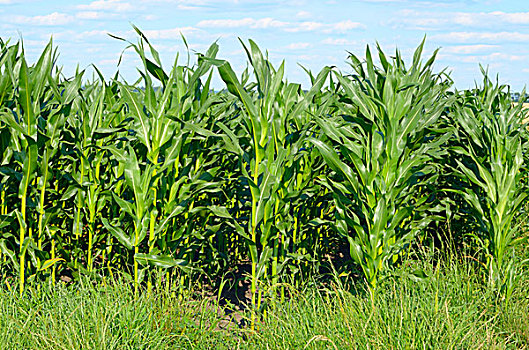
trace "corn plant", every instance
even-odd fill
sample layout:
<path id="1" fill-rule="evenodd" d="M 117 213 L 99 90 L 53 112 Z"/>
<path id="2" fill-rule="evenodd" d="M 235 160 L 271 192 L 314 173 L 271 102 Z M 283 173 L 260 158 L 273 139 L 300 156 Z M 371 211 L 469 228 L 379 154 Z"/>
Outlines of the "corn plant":
<path id="1" fill-rule="evenodd" d="M 527 132 L 522 124 L 523 116 L 521 103 L 513 106 L 508 89 L 504 85 L 493 84 L 483 69 L 484 76 L 483 87 L 463 93 L 453 112 L 454 118 L 458 124 L 458 146 L 453 147 L 454 153 L 462 156 L 461 160 L 457 159 L 459 175 L 469 184 L 466 188 L 458 191 L 469 204 L 473 213 L 472 218 L 478 222 L 478 231 L 474 236 L 480 242 L 486 253 L 489 285 L 500 288 L 506 297 L 510 297 L 516 276 L 516 269 L 511 255 L 513 246 L 521 240 L 515 219 L 527 196 L 522 186 L 524 160 L 522 152 L 522 136 Z"/>
<path id="2" fill-rule="evenodd" d="M 266 309 L 266 298 L 286 279 L 297 284 L 321 270 L 327 258 L 336 256 L 337 247 L 349 246 L 350 255 L 342 269 L 356 263 L 373 291 L 390 266 L 398 262 L 414 243 L 421 245 L 432 222 L 441 218 L 440 199 L 457 203 L 446 207 L 467 220 L 484 249 L 489 282 L 509 295 L 515 283 L 517 260 L 512 258 L 512 246 L 520 241 L 516 224 L 520 221 L 527 180 L 527 131 L 520 127 L 521 106 L 512 107 L 504 88 L 485 81 L 484 87 L 462 92 L 448 92 L 452 82 L 444 72 L 432 72 L 436 53 L 424 64 L 421 60 L 424 41 L 415 52 L 410 68 L 406 67 L 399 51 L 390 59 L 378 48 L 379 66 L 375 65 L 368 46 L 365 62 L 351 54 L 352 75 L 345 75 L 326 66 L 317 75 L 305 69 L 311 83 L 307 90 L 285 78 L 285 63 L 275 67 L 252 40 L 242 44 L 250 65 L 237 77 L 229 62 L 217 59 L 218 45 L 214 43 L 191 64 L 189 50 L 186 64 L 180 64 L 178 54 L 169 70 L 164 67 L 157 49 L 137 27 L 133 27 L 139 39 L 135 43 L 116 37 L 137 53 L 141 63 L 138 80 L 130 84 L 117 73 L 107 80 L 96 67 L 78 70 L 69 78 L 56 65 L 57 55 L 50 41 L 35 64 L 27 63 L 22 42 L 11 44 L 0 39 L 0 272 L 9 289 L 15 277 L 21 294 L 25 284 L 75 279 L 81 274 L 111 282 L 116 270 L 131 280 L 136 295 L 164 283 L 165 288 L 185 293 L 185 284 L 204 281 L 223 284 L 223 275 L 248 268 L 250 278 L 251 322 L 254 329 L 258 312 Z M 227 90 L 213 91 L 212 82 L 217 71 Z M 456 184 L 450 183 L 455 173 L 459 177 Z M 86 77 L 93 68 L 93 78 Z M 160 283 L 153 285 L 155 275 Z"/>
<path id="3" fill-rule="evenodd" d="M 26 265 L 26 252 L 30 246 L 32 251 L 34 247 L 33 227 L 31 218 L 32 214 L 28 210 L 28 199 L 31 204 L 30 193 L 35 189 L 33 183 L 37 175 L 38 147 L 38 119 L 41 115 L 41 105 L 45 100 L 47 92 L 47 78 L 50 74 L 53 63 L 52 48 L 50 42 L 36 64 L 32 67 L 28 67 L 24 54 L 23 47 L 16 61 L 7 59 L 5 69 L 11 70 L 12 85 L 17 87 L 16 105 L 13 110 L 3 110 L 1 114 L 3 121 L 11 127 L 14 149 L 21 153 L 17 158 L 22 173 L 18 191 L 18 196 L 20 200 L 20 207 L 14 211 L 19 224 L 19 287 L 21 295 L 24 289 Z"/>
<path id="4" fill-rule="evenodd" d="M 130 44 L 138 53 L 144 64 L 145 71 L 141 73 L 145 88 L 132 88 L 123 83 L 118 83 L 135 130 L 134 138 L 142 145 L 135 148 L 129 147 L 125 158 L 114 149 L 114 155 L 123 165 L 126 184 L 134 205 L 114 194 L 115 202 L 133 219 L 134 236 L 128 237 L 122 229 L 104 220 L 105 225 L 128 250 L 134 248 L 134 276 L 136 292 L 142 275 L 138 269 L 138 264 L 184 268 L 197 252 L 192 249 L 193 230 L 198 228 L 200 222 L 205 223 L 205 232 L 214 232 L 209 224 L 217 218 L 228 215 L 224 207 L 213 203 L 214 199 L 202 207 L 204 194 L 218 192 L 217 180 L 206 180 L 205 176 L 214 176 L 216 169 L 203 153 L 203 145 L 218 137 L 208 129 L 211 125 L 212 118 L 207 112 L 214 101 L 208 93 L 212 76 L 210 73 L 203 86 L 200 78 L 210 71 L 211 64 L 202 58 L 194 69 L 177 65 L 178 55 L 170 74 L 165 73 L 157 52 L 139 29 L 135 28 L 141 38 L 138 44 Z M 219 47 L 214 43 L 204 56 L 213 60 Z M 139 247 L 148 232 L 148 249 L 146 253 L 140 252 Z M 157 90 L 153 86 L 152 77 L 160 81 L 162 88 Z M 147 58 L 145 44 L 149 48 L 154 62 Z M 171 256 L 178 252 L 180 258 L 176 259 Z"/>
<path id="5" fill-rule="evenodd" d="M 14 234 L 8 231 L 14 219 L 11 199 L 16 188 L 18 192 L 17 185 L 21 179 L 18 172 L 10 166 L 14 160 L 13 158 L 18 146 L 16 134 L 12 132 L 8 122 L 2 124 L 0 135 L 1 145 L 1 164 L 0 171 L 2 175 L 1 200 L 1 208 L 0 213 L 2 220 L 2 229 L 3 233 L 0 239 L 0 251 L 2 255 L 2 266 L 12 266 L 18 273 L 18 260 L 16 254 L 17 249 Z M 0 39 L 0 85 L 1 89 L 0 106 L 0 117 L 11 119 L 9 115 L 3 116 L 10 113 L 8 106 L 13 103 L 16 97 L 16 79 L 11 68 L 15 66 L 19 56 L 20 42 L 9 46 L 9 41 L 5 42 Z"/>
<path id="6" fill-rule="evenodd" d="M 289 84 L 283 81 L 284 63 L 276 70 L 254 42 L 250 40 L 249 47 L 243 44 L 257 81 L 246 88 L 239 81 L 229 63 L 221 60 L 211 60 L 218 68 L 220 74 L 230 93 L 237 97 L 242 107 L 240 117 L 233 120 L 243 127 L 243 135 L 240 139 L 223 124 L 222 128 L 230 137 L 225 139 L 227 151 L 233 151 L 238 156 L 241 176 L 247 184 L 251 197 L 251 206 L 246 231 L 238 230 L 247 243 L 251 260 L 251 303 L 255 310 L 261 306 L 261 290 L 257 291 L 259 280 L 270 273 L 273 279 L 277 281 L 280 251 L 286 249 L 287 236 L 289 217 L 288 211 L 283 210 L 288 204 L 288 183 L 295 179 L 294 171 L 298 160 L 296 154 L 304 141 L 306 129 L 292 130 L 291 123 L 302 113 L 315 94 L 319 92 L 328 75 L 328 68 L 322 71 L 310 91 L 304 96 L 300 96 L 300 86 L 296 84 Z M 252 312 L 252 328 L 254 325 L 254 316 Z M 250 90 L 255 87 L 255 91 Z"/>
<path id="7" fill-rule="evenodd" d="M 339 102 L 342 115 L 330 118 L 321 117 L 316 120 L 329 141 L 313 138 L 313 142 L 327 163 L 338 175 L 328 183 L 335 192 L 336 214 L 336 229 L 349 241 L 351 257 L 361 268 L 370 287 L 374 289 L 383 271 L 427 224 L 432 217 L 428 213 L 432 200 L 431 186 L 435 177 L 436 167 L 431 161 L 432 155 L 448 135 L 440 135 L 432 128 L 443 113 L 446 102 L 444 95 L 449 85 L 442 81 L 442 75 L 431 73 L 436 53 L 423 65 L 420 60 L 424 42 L 415 51 L 411 68 L 406 69 L 398 50 L 391 63 L 379 47 L 378 52 L 382 68 L 374 65 L 370 51 L 367 46 L 365 66 L 354 54 L 350 56 L 355 74 L 350 77 L 336 73 L 342 96 Z"/>

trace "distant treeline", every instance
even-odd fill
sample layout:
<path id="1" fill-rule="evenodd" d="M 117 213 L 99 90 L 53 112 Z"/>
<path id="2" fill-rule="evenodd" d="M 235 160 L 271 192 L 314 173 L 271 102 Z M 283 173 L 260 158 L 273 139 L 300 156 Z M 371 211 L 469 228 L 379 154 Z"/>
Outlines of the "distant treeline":
<path id="1" fill-rule="evenodd" d="M 519 102 L 522 98 L 523 102 L 529 102 L 529 97 L 527 94 L 518 92 L 513 92 L 515 93 L 511 93 L 511 97 L 514 102 Z"/>

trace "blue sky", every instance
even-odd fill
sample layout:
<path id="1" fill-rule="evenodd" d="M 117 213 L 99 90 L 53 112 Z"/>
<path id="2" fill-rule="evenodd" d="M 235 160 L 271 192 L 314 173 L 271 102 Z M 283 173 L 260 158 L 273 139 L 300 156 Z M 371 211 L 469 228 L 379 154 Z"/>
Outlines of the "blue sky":
<path id="1" fill-rule="evenodd" d="M 166 66 L 172 65 L 176 52 L 182 52 L 180 62 L 185 64 L 186 56 L 180 33 L 184 34 L 192 51 L 204 52 L 211 43 L 218 39 L 220 46 L 219 58 L 229 59 L 236 70 L 241 71 L 247 59 L 237 38 L 252 39 L 269 52 L 271 60 L 278 65 L 285 58 L 288 79 L 306 84 L 308 80 L 298 63 L 317 72 L 325 65 L 334 65 L 347 72 L 347 50 L 363 57 L 366 44 L 374 44 L 377 40 L 387 53 L 392 53 L 397 46 L 408 59 L 423 36 L 427 35 L 427 54 L 441 46 L 436 66 L 439 70 L 447 66 L 459 89 L 472 87 L 475 80 L 480 80 L 479 63 L 486 65 L 493 74 L 499 74 L 500 81 L 511 85 L 514 90 L 521 90 L 529 81 L 529 1 L 519 0 L 458 1 L 396 0 L 281 0 L 277 1 L 255 0 L 156 0 L 134 1 L 122 0 L 60 1 L 0 0 L 0 37 L 16 39 L 23 37 L 28 58 L 34 60 L 52 35 L 60 51 L 59 64 L 64 66 L 65 75 L 73 73 L 77 64 L 84 69 L 94 62 L 108 78 L 115 72 L 118 58 L 125 44 L 109 37 L 107 32 L 136 41 L 131 22 L 140 27 L 157 47 Z M 135 68 L 140 63 L 131 50 L 125 54 L 119 70 L 124 78 L 131 81 L 138 77 Z"/>

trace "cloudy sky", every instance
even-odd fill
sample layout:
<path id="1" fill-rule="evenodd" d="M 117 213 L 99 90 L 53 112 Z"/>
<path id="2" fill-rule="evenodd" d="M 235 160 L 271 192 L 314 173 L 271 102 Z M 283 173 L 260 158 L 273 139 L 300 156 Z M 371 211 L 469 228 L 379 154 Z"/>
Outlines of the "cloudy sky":
<path id="1" fill-rule="evenodd" d="M 479 63 L 489 67 L 489 71 L 499 75 L 501 81 L 520 91 L 529 81 L 529 0 L 468 0 L 464 1 L 446 0 L 281 0 L 155 0 L 135 1 L 121 0 L 65 1 L 0 0 L 0 38 L 16 40 L 23 37 L 28 59 L 34 61 L 51 36 L 60 51 L 59 64 L 63 65 L 65 74 L 71 74 L 77 65 L 90 69 L 89 64 L 94 63 L 109 77 L 115 72 L 119 55 L 126 45 L 106 34 L 110 33 L 135 41 L 136 37 L 131 27 L 132 23 L 140 27 L 157 47 L 165 64 L 171 65 L 177 52 L 181 52 L 179 63 L 185 63 L 187 55 L 179 33 L 185 35 L 190 47 L 192 60 L 194 51 L 203 52 L 217 39 L 221 47 L 219 57 L 228 59 L 239 72 L 246 64 L 245 54 L 237 38 L 252 39 L 269 52 L 270 58 L 277 64 L 286 59 L 288 80 L 306 83 L 308 79 L 298 63 L 316 72 L 326 65 L 334 65 L 347 72 L 347 50 L 362 57 L 366 44 L 374 45 L 377 40 L 388 54 L 397 48 L 408 58 L 426 33 L 428 54 L 438 47 L 442 48 L 436 66 L 439 70 L 448 67 L 458 88 L 469 88 L 480 78 Z M 125 54 L 119 70 L 125 80 L 133 80 L 138 76 L 134 69 L 139 63 L 132 51 Z"/>

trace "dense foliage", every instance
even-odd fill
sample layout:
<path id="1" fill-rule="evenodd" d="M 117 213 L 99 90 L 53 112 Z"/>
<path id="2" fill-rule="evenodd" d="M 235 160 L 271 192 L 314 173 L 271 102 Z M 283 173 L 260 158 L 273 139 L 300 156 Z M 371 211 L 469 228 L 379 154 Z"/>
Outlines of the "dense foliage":
<path id="1" fill-rule="evenodd" d="M 204 275 L 214 279 L 238 265 L 248 263 L 253 307 L 259 307 L 263 299 L 261 282 L 278 283 L 285 275 L 296 281 L 311 275 L 346 246 L 344 268 L 363 276 L 372 290 L 392 266 L 400 263 L 414 245 L 468 246 L 481 266 L 483 278 L 504 297 L 509 297 L 520 263 L 511 249 L 524 238 L 522 217 L 527 191 L 527 137 L 521 104 L 512 104 L 508 87 L 495 84 L 484 75 L 483 85 L 467 91 L 455 91 L 448 73 L 433 71 L 436 52 L 424 63 L 421 58 L 423 43 L 417 49 L 408 68 L 398 51 L 390 58 L 377 47 L 379 65 L 375 64 L 368 47 L 364 60 L 350 54 L 350 75 L 328 66 L 315 75 L 308 71 L 312 86 L 307 90 L 284 79 L 284 63 L 275 68 L 252 40 L 244 45 L 250 65 L 238 78 L 228 62 L 217 58 L 218 45 L 214 44 L 191 66 L 175 63 L 169 71 L 163 69 L 158 53 L 138 29 L 139 43 L 130 43 L 143 62 L 139 81 L 130 84 L 117 78 L 106 80 L 94 66 L 95 79 L 88 79 L 82 70 L 69 79 L 61 73 L 51 41 L 35 64 L 27 64 L 22 44 L 0 41 L 0 270 L 8 287 L 23 292 L 24 283 L 54 282 L 61 277 L 85 274 L 98 278 L 113 276 L 114 271 L 131 275 L 136 295 L 143 286 L 150 290 L 155 272 L 162 273 L 165 283 L 183 283 Z M 217 72 L 227 88 L 216 92 L 209 85 Z"/>

